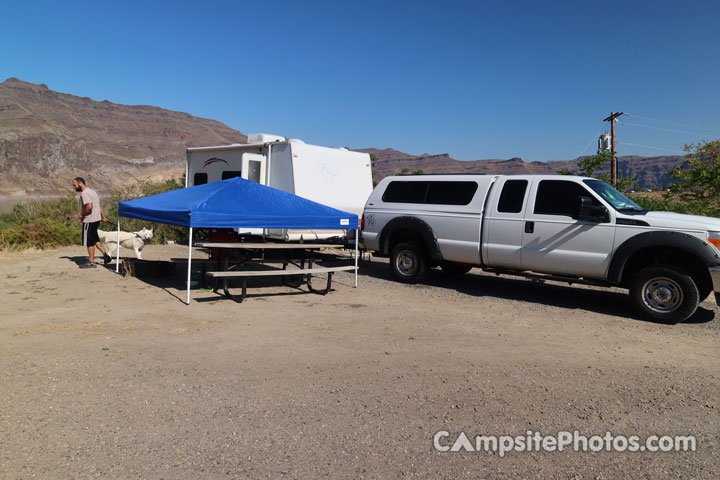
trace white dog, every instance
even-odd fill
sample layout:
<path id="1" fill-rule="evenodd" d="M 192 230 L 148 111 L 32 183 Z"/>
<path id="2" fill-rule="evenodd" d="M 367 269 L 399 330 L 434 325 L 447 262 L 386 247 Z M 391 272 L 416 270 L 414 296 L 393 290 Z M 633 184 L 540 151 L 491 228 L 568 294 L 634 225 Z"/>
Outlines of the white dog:
<path id="1" fill-rule="evenodd" d="M 137 232 L 120 232 L 120 246 L 128 249 L 133 248 L 138 259 L 142 259 L 141 252 L 146 242 L 152 238 L 153 238 L 153 230 L 144 228 Z M 117 231 L 106 231 L 98 230 L 98 235 L 101 241 L 106 244 L 106 249 L 109 255 L 113 257 L 112 253 L 117 247 L 118 234 Z"/>

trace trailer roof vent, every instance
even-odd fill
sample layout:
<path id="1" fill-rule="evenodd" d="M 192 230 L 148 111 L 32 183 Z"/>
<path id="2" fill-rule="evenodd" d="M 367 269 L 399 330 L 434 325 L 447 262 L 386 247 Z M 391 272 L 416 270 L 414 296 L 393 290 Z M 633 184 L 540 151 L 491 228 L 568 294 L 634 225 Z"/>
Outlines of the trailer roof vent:
<path id="1" fill-rule="evenodd" d="M 286 140 L 286 138 L 278 135 L 267 134 L 261 133 L 255 134 L 249 134 L 247 140 L 249 144 L 260 144 L 284 141 Z"/>

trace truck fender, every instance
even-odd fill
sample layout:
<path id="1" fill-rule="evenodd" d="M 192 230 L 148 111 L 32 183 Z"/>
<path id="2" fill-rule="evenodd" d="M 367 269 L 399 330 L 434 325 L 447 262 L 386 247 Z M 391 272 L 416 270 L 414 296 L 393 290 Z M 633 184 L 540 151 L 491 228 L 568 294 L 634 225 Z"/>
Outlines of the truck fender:
<path id="1" fill-rule="evenodd" d="M 636 252 L 649 248 L 673 248 L 686 251 L 696 257 L 707 266 L 720 265 L 720 257 L 715 249 L 709 244 L 696 237 L 685 233 L 669 231 L 653 231 L 639 234 L 626 240 L 615 252 L 611 261 L 608 272 L 608 281 L 615 283 L 620 283 L 626 266 L 628 262 Z"/>
<path id="2" fill-rule="evenodd" d="M 408 216 L 403 216 L 392 219 L 383 229 L 379 238 L 379 245 L 382 253 L 386 255 L 390 255 L 390 246 L 389 242 L 394 235 L 401 232 L 411 232 L 414 236 L 414 240 L 420 240 L 426 249 L 431 262 L 438 263 L 442 261 L 442 257 L 432 228 L 424 221 L 416 217 Z"/>

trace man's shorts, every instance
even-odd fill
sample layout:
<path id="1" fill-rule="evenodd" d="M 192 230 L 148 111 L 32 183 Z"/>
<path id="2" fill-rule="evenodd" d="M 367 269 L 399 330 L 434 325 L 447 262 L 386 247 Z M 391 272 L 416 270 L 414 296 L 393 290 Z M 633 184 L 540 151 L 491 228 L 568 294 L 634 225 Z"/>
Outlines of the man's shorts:
<path id="1" fill-rule="evenodd" d="M 84 223 L 83 226 L 82 245 L 86 247 L 89 246 L 93 246 L 100 241 L 97 231 L 100 223 L 99 221 L 96 222 Z"/>

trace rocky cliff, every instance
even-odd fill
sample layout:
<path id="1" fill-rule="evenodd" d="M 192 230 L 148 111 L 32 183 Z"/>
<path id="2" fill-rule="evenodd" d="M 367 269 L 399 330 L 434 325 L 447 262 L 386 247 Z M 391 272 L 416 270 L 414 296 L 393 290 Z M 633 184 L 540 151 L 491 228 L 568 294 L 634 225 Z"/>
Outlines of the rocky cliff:
<path id="1" fill-rule="evenodd" d="M 520 158 L 465 161 L 455 160 L 447 154 L 433 155 L 425 154 L 417 156 L 408 154 L 391 149 L 380 149 L 369 148 L 360 150 L 375 155 L 377 160 L 373 163 L 374 177 L 376 181 L 386 176 L 401 173 L 411 173 L 421 171 L 427 174 L 439 173 L 460 174 L 554 174 L 565 168 L 575 172 L 577 160 L 538 162 L 525 162 Z M 670 183 L 669 171 L 685 164 L 685 158 L 680 156 L 643 157 L 639 156 L 619 156 L 618 161 L 619 177 L 637 177 L 637 188 L 654 188 Z M 607 168 L 598 173 L 607 173 Z"/>
<path id="2" fill-rule="evenodd" d="M 3 174 L 0 178 L 0 196 L 20 199 L 27 196 L 62 194 L 70 191 L 70 180 L 77 175 L 85 177 L 88 184 L 107 194 L 137 180 L 157 180 L 178 177 L 184 172 L 185 148 L 191 146 L 228 144 L 246 142 L 246 136 L 217 121 L 195 117 L 186 113 L 172 111 L 150 106 L 128 106 L 55 92 L 43 84 L 38 85 L 11 78 L 0 84 L 0 164 Z"/>
<path id="3" fill-rule="evenodd" d="M 184 170 L 185 150 L 188 146 L 220 145 L 246 142 L 247 136 L 216 121 L 150 106 L 128 106 L 55 92 L 43 84 L 38 85 L 11 78 L 0 84 L 0 164 L 3 174 L 0 178 L 0 204 L 35 196 L 52 196 L 70 192 L 70 180 L 77 175 L 84 176 L 90 185 L 105 195 L 137 180 L 160 180 L 179 177 Z M 564 168 L 575 169 L 575 161 L 524 162 L 521 158 L 457 161 L 447 154 L 433 155 L 411 155 L 391 149 L 369 149 L 360 150 L 375 154 L 377 158 L 373 165 L 376 180 L 405 170 L 409 173 L 421 170 L 425 173 L 478 173 L 523 174 L 554 173 Z M 637 177 L 639 188 L 653 188 L 668 183 L 668 172 L 684 162 L 684 157 L 619 157 L 620 175 Z"/>

